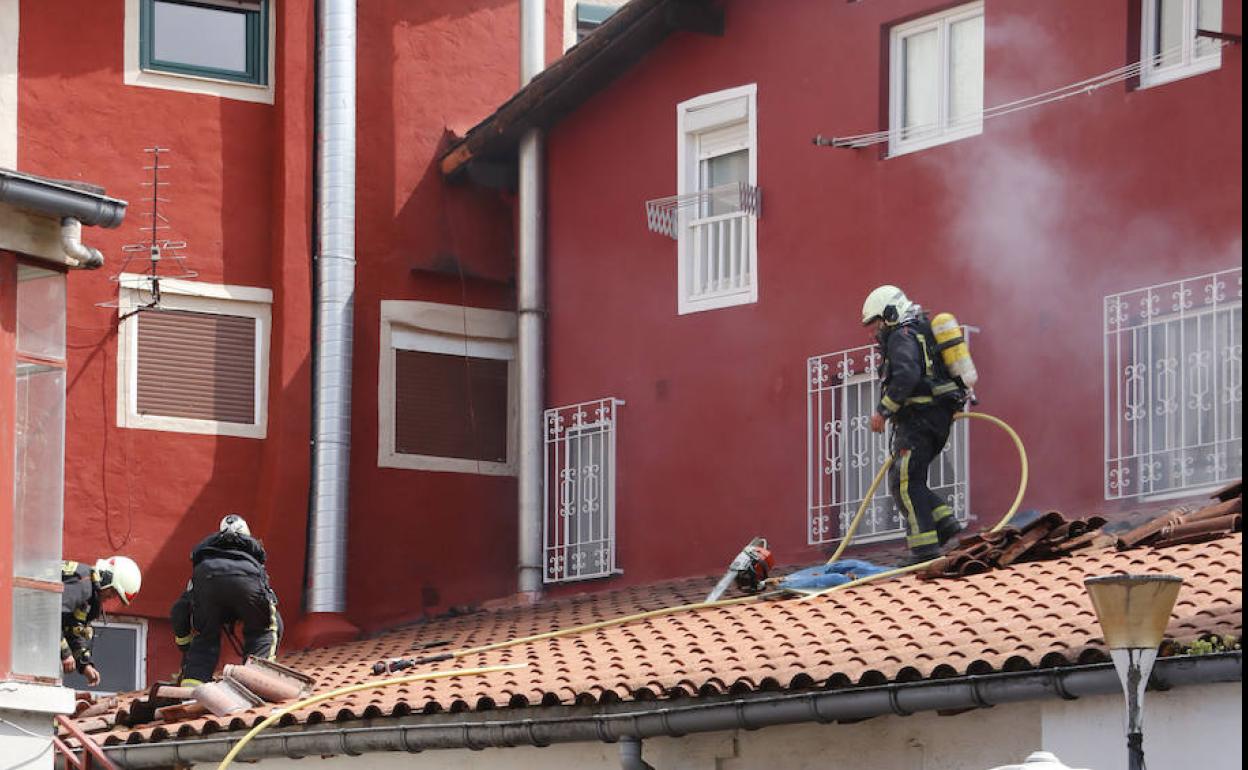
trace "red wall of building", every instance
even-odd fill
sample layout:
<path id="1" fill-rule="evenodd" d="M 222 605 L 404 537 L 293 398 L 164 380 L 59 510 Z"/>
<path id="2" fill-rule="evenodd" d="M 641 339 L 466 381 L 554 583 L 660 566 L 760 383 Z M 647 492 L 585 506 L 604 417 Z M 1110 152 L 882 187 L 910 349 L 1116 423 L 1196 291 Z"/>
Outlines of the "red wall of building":
<path id="1" fill-rule="evenodd" d="M 879 151 L 815 148 L 813 135 L 848 135 L 885 128 L 887 26 L 950 5 L 906 0 L 874 0 L 863 4 L 726 2 L 726 34 L 721 38 L 679 33 L 559 124 L 548 137 L 549 392 L 552 406 L 612 395 L 628 401 L 619 411 L 617 513 L 621 583 L 720 569 L 750 536 L 766 535 L 783 562 L 817 558 L 806 543 L 806 358 L 869 343 L 858 321 L 862 299 L 879 283 L 898 283 L 923 305 L 983 328 L 972 342 L 980 374 L 981 410 L 1002 417 L 1020 430 L 1030 452 L 1032 480 L 1024 506 L 1084 513 L 1103 508 L 1102 301 L 1110 293 L 1236 266 L 1241 255 L 1241 48 L 1225 48 L 1220 71 L 1137 91 L 1122 85 L 989 122 L 980 136 L 888 160 Z M 642 202 L 676 191 L 675 105 L 696 95 L 757 82 L 758 177 L 766 205 L 758 226 L 760 291 L 758 304 L 677 316 L 676 243 L 646 230 Z M 1127 2 L 990 0 L 986 14 L 986 106 L 1036 94 L 1126 65 L 1139 45 Z M 995 522 L 1013 497 L 1018 471 L 1009 441 L 977 423 L 972 444 L 973 509 L 983 524 Z M 1240 4 L 1227 2 L 1223 29 L 1240 30 Z"/>
<path id="2" fill-rule="evenodd" d="M 107 266 L 69 281 L 65 549 L 68 558 L 89 559 L 117 551 L 134 557 L 145 571 L 144 591 L 128 612 L 151 619 L 149 675 L 165 677 L 178 666 L 164 618 L 189 575 L 189 549 L 229 511 L 244 513 L 271 553 L 269 566 L 289 626 L 300 613 L 306 542 L 309 472 L 314 34 L 313 0 L 285 0 L 277 5 L 275 104 L 267 105 L 123 84 L 124 3 L 87 0 L 57 3 L 23 0 L 19 56 L 19 166 L 23 171 L 99 184 L 132 204 L 126 223 L 118 230 L 87 229 L 86 240 L 106 253 Z M 512 591 L 515 533 L 513 480 L 377 469 L 378 302 L 383 299 L 421 299 L 495 307 L 512 306 L 510 209 L 493 195 L 445 185 L 433 165 L 447 130 L 466 130 L 514 92 L 518 79 L 518 0 L 377 1 L 359 7 L 356 345 L 348 597 L 348 619 L 365 628 Z M 199 281 L 271 288 L 274 294 L 267 439 L 259 440 L 118 428 L 116 421 L 116 310 L 95 306 L 116 299 L 123 244 L 138 242 L 147 157 L 143 147 L 168 146 L 171 237 L 182 238 Z M 562 3 L 549 0 L 548 55 L 559 52 Z M 448 254 L 456 255 L 467 276 L 444 274 Z"/>

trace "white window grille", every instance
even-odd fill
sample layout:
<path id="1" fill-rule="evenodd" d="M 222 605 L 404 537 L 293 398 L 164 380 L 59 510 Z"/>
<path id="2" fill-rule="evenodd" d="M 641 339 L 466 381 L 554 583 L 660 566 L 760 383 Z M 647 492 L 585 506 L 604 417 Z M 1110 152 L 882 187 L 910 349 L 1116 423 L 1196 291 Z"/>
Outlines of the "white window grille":
<path id="1" fill-rule="evenodd" d="M 616 409 L 625 403 L 613 397 L 545 410 L 544 509 L 545 583 L 566 582 L 609 576 L 616 573 L 615 553 Z"/>
<path id="2" fill-rule="evenodd" d="M 890 155 L 902 154 L 982 133 L 984 67 L 984 8 L 982 2 L 974 2 L 893 27 L 890 36 Z"/>
<path id="3" fill-rule="evenodd" d="M 808 429 L 807 436 L 808 492 L 807 535 L 809 545 L 837 543 L 842 537 L 877 472 L 889 456 L 889 433 L 877 434 L 870 431 L 870 419 L 879 401 L 881 355 L 877 345 L 871 345 L 808 358 L 807 368 L 808 398 Z M 969 509 L 969 478 L 967 421 L 955 421 L 947 446 L 929 468 L 929 484 L 935 493 L 947 499 L 959 521 L 966 522 Z M 906 526 L 884 481 L 877 490 L 855 534 L 854 542 L 869 542 L 903 537 Z"/>
<path id="4" fill-rule="evenodd" d="M 1218 32 L 1222 30 L 1222 0 L 1142 0 L 1141 29 L 1141 85 L 1147 87 L 1218 69 L 1221 64 L 1221 40 L 1198 36 L 1198 30 Z"/>
<path id="5" fill-rule="evenodd" d="M 1227 270 L 1107 296 L 1104 305 L 1106 499 L 1185 494 L 1241 477 L 1242 470 L 1242 266 Z"/>
<path id="6" fill-rule="evenodd" d="M 701 96 L 682 102 L 677 106 L 677 196 L 647 203 L 647 210 L 652 229 L 675 234 L 678 244 L 678 312 L 682 314 L 756 302 L 758 295 L 757 264 L 757 217 L 761 203 L 757 188 L 757 133 L 756 86 L 752 84 Z"/>

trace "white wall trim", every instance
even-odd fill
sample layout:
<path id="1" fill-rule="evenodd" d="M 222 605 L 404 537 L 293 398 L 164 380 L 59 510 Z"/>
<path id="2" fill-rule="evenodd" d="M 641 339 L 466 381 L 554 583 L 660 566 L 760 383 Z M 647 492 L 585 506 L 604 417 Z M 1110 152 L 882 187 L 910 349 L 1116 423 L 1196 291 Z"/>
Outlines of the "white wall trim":
<path id="1" fill-rule="evenodd" d="M 211 420 L 137 414 L 137 315 L 134 311 L 148 301 L 149 295 L 139 287 L 145 285 L 137 274 L 121 274 L 119 284 L 119 321 L 116 385 L 116 414 L 118 427 L 262 439 L 267 436 L 267 404 L 269 389 L 269 373 L 272 291 L 264 288 L 230 285 L 214 285 L 173 279 L 161 281 L 161 309 L 180 310 L 256 318 L 255 423 L 249 425 Z"/>
<path id="2" fill-rule="evenodd" d="M 0 167 L 17 169 L 18 83 L 18 62 L 20 13 L 19 8 L 20 0 L 0 0 Z"/>
<path id="3" fill-rule="evenodd" d="M 1197 26 L 1195 15 L 1199 0 L 1183 0 L 1184 32 L 1185 45 L 1180 57 L 1180 63 L 1160 69 L 1153 68 L 1150 63 L 1160 52 L 1153 49 L 1157 22 L 1156 1 L 1141 0 L 1141 60 L 1144 64 L 1140 69 L 1139 88 L 1148 88 L 1216 70 L 1221 68 L 1221 48 L 1216 48 L 1214 53 L 1196 59 L 1193 52 L 1196 42 L 1186 35 L 1189 28 L 1193 35 Z"/>
<path id="4" fill-rule="evenodd" d="M 268 12 L 267 85 L 261 85 L 182 74 L 141 69 L 140 61 L 140 0 L 125 0 L 124 47 L 124 83 L 130 85 L 214 96 L 222 98 L 268 104 L 274 104 L 275 65 L 276 35 L 275 10 L 278 0 L 273 0 L 267 5 Z"/>
<path id="5" fill-rule="evenodd" d="M 419 301 L 382 300 L 381 304 L 378 394 L 378 467 L 488 475 L 516 475 L 517 416 L 517 367 L 514 361 L 517 320 L 514 312 Z M 443 352 L 448 343 L 476 357 L 508 360 L 507 463 L 400 453 L 395 450 L 395 403 L 396 349 L 416 349 Z"/>
<path id="6" fill-rule="evenodd" d="M 758 185 L 757 84 L 753 83 L 696 96 L 676 105 L 677 179 L 677 195 L 684 195 L 697 192 L 699 159 L 696 144 L 699 133 L 745 120 L 748 124 L 749 185 Z M 757 219 L 751 216 L 747 224 L 750 285 L 741 291 L 704 298 L 690 299 L 688 268 L 689 259 L 688 211 L 681 209 L 677 226 L 677 252 L 678 314 L 683 315 L 703 311 L 756 303 L 759 291 Z M 738 104 L 744 97 L 747 113 L 742 117 Z"/>

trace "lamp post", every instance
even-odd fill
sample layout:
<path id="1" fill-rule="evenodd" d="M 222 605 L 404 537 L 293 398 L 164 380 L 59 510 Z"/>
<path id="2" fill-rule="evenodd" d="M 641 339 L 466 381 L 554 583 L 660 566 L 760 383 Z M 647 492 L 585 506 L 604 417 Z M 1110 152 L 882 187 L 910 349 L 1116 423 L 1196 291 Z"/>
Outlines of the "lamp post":
<path id="1" fill-rule="evenodd" d="M 1107 576 L 1088 578 L 1084 581 L 1097 615 L 1125 694 L 1127 703 L 1127 737 L 1129 770 L 1144 770 L 1142 731 L 1143 700 L 1147 683 L 1182 582 L 1181 578 L 1168 575 L 1132 575 L 1121 573 Z"/>

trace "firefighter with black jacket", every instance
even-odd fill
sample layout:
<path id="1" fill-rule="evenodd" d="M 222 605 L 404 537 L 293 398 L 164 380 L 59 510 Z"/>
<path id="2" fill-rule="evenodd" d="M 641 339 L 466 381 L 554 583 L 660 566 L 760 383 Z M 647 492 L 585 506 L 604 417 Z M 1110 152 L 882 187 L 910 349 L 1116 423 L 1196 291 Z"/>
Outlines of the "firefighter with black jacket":
<path id="1" fill-rule="evenodd" d="M 183 686 L 193 686 L 210 680 L 220 656 L 221 634 L 237 621 L 242 625 L 242 651 L 244 655 L 273 660 L 282 631 L 276 596 L 270 587 L 265 565 L 266 555 L 262 543 L 252 536 L 246 521 L 235 513 L 222 518 L 219 530 L 203 540 L 192 551 L 193 574 L 188 588 L 170 610 L 177 645 L 184 651 L 181 678 Z"/>
<path id="2" fill-rule="evenodd" d="M 60 653 L 63 673 L 76 671 L 84 676 L 89 686 L 98 686 L 101 677 L 92 659 L 94 636 L 93 623 L 103 614 L 103 603 L 114 596 L 124 605 L 129 605 L 141 588 L 141 573 L 135 561 L 123 556 L 115 556 L 97 560 L 94 565 L 67 560 L 62 562 L 61 636 Z"/>
<path id="3" fill-rule="evenodd" d="M 949 504 L 928 487 L 928 468 L 948 442 L 954 415 L 963 408 L 968 394 L 950 374 L 939 352 L 930 323 L 920 306 L 911 302 L 899 288 L 887 284 L 872 291 L 863 305 L 862 325 L 876 324 L 876 336 L 883 356 L 881 398 L 871 419 L 871 430 L 883 433 L 887 420 L 892 422 L 892 452 L 894 460 L 889 472 L 889 489 L 906 522 L 911 564 L 939 557 L 940 547 L 962 530 Z"/>

